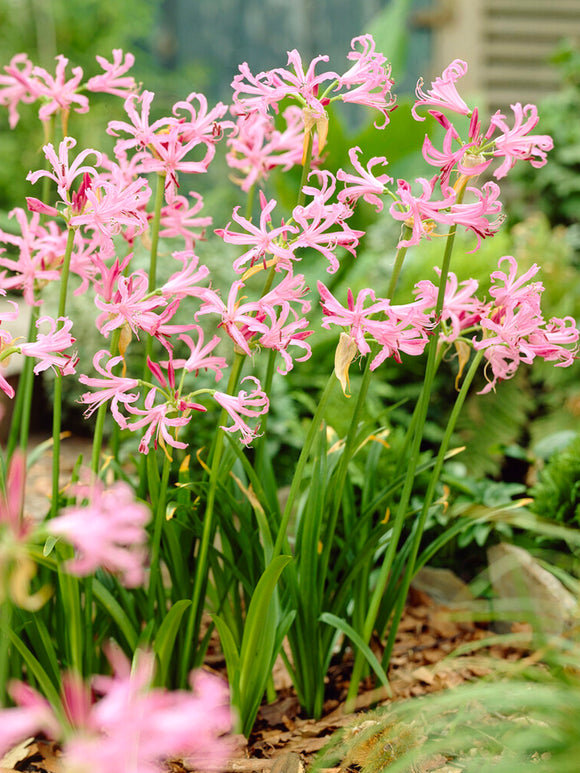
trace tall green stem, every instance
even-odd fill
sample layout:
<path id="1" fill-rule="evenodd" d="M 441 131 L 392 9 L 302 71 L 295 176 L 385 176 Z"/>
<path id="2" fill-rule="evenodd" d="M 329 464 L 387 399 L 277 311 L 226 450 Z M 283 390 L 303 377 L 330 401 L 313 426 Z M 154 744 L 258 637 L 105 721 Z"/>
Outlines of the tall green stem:
<path id="1" fill-rule="evenodd" d="M 54 384 L 53 413 L 53 449 L 51 517 L 55 517 L 58 511 L 60 460 L 60 439 L 62 416 L 62 374 L 57 372 Z M 58 318 L 65 317 L 69 274 L 75 234 L 75 229 L 69 227 L 67 241 L 61 274 L 58 313 Z M 63 326 L 60 321 L 58 326 Z"/>
<path id="2" fill-rule="evenodd" d="M 436 324 L 428 345 L 428 356 L 424 380 L 417 410 L 417 419 L 415 431 L 411 445 L 409 461 L 404 484 L 393 525 L 392 533 L 369 605 L 363 631 L 363 639 L 368 645 L 372 634 L 382 599 L 387 585 L 414 484 L 414 479 L 419 461 L 423 430 L 426 419 L 437 362 L 438 333 L 445 291 L 457 226 L 453 225 L 449 230 L 442 262 L 439 287 L 435 311 Z M 347 698 L 348 705 L 352 706 L 357 693 L 365 661 L 363 654 L 359 651 L 356 655 Z"/>
<path id="3" fill-rule="evenodd" d="M 100 405 L 97 411 L 97 417 L 93 437 L 92 452 L 91 469 L 94 475 L 98 476 L 100 459 L 104 430 L 104 426 L 107 410 L 107 402 Z M 121 332 L 119 327 L 112 332 L 110 347 L 110 353 L 113 357 L 117 350 Z"/>
<path id="4" fill-rule="evenodd" d="M 401 585 L 398 591 L 397 603 L 390 629 L 387 643 L 383 657 L 383 667 L 388 665 L 410 584 L 414 575 L 414 568 L 427 516 L 432 503 L 450 441 L 465 400 L 472 382 L 483 356 L 483 351 L 478 351 L 474 357 L 463 382 L 447 424 L 446 428 L 424 498 L 422 509 L 414 536 L 410 554 Z"/>
<path id="5" fill-rule="evenodd" d="M 148 593 L 148 620 L 153 619 L 155 599 L 157 592 L 162 590 L 161 580 L 159 568 L 160 564 L 160 550 L 162 527 L 165 520 L 167 495 L 167 489 L 171 465 L 171 459 L 166 451 L 164 457 L 164 461 L 161 480 L 159 488 L 159 495 L 155 506 L 153 532 L 151 546 L 150 579 Z M 160 615 L 164 615 L 164 609 L 159 610 Z M 160 592 L 160 600 L 164 594 Z"/>
<path id="6" fill-rule="evenodd" d="M 224 444 L 223 430 L 218 427 L 212 456 L 210 461 L 211 467 L 208 496 L 204 517 L 202 535 L 196 560 L 192 602 L 188 617 L 181 663 L 180 682 L 185 685 L 190 664 L 191 653 L 194 642 L 194 636 L 198 633 L 203 609 L 202 600 L 204 596 L 207 580 L 207 568 L 210 543 L 214 532 L 214 509 L 219 477 L 219 470 Z M 232 394 L 236 388 L 245 358 L 243 354 L 237 353 L 233 362 L 227 389 L 227 394 Z M 223 408 L 220 415 L 220 425 L 224 425 L 227 420 L 227 413 Z"/>

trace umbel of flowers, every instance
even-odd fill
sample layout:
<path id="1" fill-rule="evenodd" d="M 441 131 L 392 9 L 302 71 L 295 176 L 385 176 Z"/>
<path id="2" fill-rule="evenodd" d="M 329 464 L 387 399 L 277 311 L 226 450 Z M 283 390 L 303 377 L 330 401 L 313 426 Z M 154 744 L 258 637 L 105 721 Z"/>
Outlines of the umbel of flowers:
<path id="1" fill-rule="evenodd" d="M 200 413 L 218 409 L 220 416 L 206 481 L 202 532 L 188 602 L 180 674 L 184 686 L 200 629 L 225 432 L 236 436 L 245 447 L 259 438 L 267 416 L 273 370 L 284 376 L 312 355 L 311 341 L 322 308 L 322 328 L 338 327 L 335 374 L 347 395 L 349 368 L 355 358 L 366 357 L 368 372 L 385 362 L 430 352 L 407 476 L 391 541 L 359 635 L 368 644 L 376 621 L 378 599 L 387 581 L 411 490 L 438 350 L 462 345 L 462 369 L 475 352 L 460 395 L 461 402 L 482 359 L 488 391 L 539 356 L 562 368 L 574 362 L 579 334 L 573 318 L 544 318 L 537 264 L 520 275 L 515 258 L 506 255 L 492 268 L 489 298 L 478 298 L 475 280 L 460 281 L 448 268 L 457 227 L 473 233 L 474 249 L 497 232 L 503 219 L 499 183 L 519 159 L 541 167 L 552 144 L 550 137 L 533 133 L 538 121 L 536 106 L 513 104 L 511 117 L 496 112 L 486 124 L 458 93 L 457 84 L 468 66 L 457 59 L 425 90 L 420 82 L 412 115 L 420 122 L 426 109 L 445 131 L 439 148 L 426 135 L 421 154 L 432 173 L 412 181 L 389 177 L 387 156 L 364 159 L 364 148 L 350 148 L 351 169 L 324 169 L 324 149 L 329 129 L 328 106 L 338 100 L 378 111 L 376 126 L 388 135 L 389 116 L 395 105 L 390 67 L 369 34 L 353 39 L 345 71 L 325 70 L 328 57 L 318 56 L 305 67 L 297 51 L 288 52 L 288 65 L 255 75 L 244 62 L 233 81 L 232 104 L 209 106 L 204 95 L 193 91 L 165 116 L 152 120 L 154 93 L 140 89 L 129 73 L 135 58 L 115 49 L 112 61 L 97 57 L 103 72 L 85 81 L 80 67 L 67 74 L 68 60 L 59 55 L 54 76 L 18 53 L 0 76 L 0 104 L 7 106 L 12 129 L 23 106 L 35 104 L 46 134 L 45 167 L 28 173 L 29 182 L 45 189 L 11 212 L 15 233 L 0 232 L 0 293 L 19 292 L 33 311 L 29 341 L 16 340 L 9 331 L 19 305 L 0 315 L 0 362 L 17 352 L 29 359 L 18 393 L 11 444 L 26 447 L 31 371 L 56 370 L 52 518 L 35 524 L 22 521 L 23 459 L 14 455 L 1 516 L 0 592 L 7 603 L 32 606 L 35 598 L 18 579 L 18 566 L 38 560 L 38 546 L 44 543 L 47 562 L 57 539 L 69 546 L 58 558 L 59 571 L 82 578 L 103 570 L 133 589 L 142 585 L 149 624 L 168 634 L 159 622 L 171 608 L 166 575 L 161 570 L 168 486 L 173 456 L 188 450 L 183 431 Z M 204 733 L 216 738 L 229 726 L 218 687 L 169 694 L 152 687 L 152 662 L 143 654 L 133 677 L 116 654 L 111 654 L 115 676 L 96 678 L 93 695 L 76 672 L 62 679 L 62 695 L 51 698 L 52 708 L 25 685 L 15 683 L 9 692 L 17 706 L 4 710 L 2 748 L 24 735 L 40 731 L 62 741 L 71 770 L 104 771 L 127 735 L 140 740 L 130 771 L 157 770 L 164 755 L 208 756 Z M 363 232 L 349 225 L 361 199 L 401 222 L 401 231 L 390 286 L 384 299 L 369 287 L 340 301 L 321 280 L 313 293 L 299 267 L 302 260 L 319 261 L 328 274 L 336 273 L 345 250 L 355 257 Z M 220 293 L 212 284 L 211 267 L 201 263 L 194 249 L 213 223 L 199 193 L 180 194 L 182 176 L 206 173 L 222 143 L 233 179 L 245 193 L 259 190 L 256 216 L 235 206 L 229 222 L 214 229 L 215 237 L 237 247 L 229 290 Z M 67 509 L 59 513 L 58 459 L 62 381 L 64 377 L 81 381 L 86 416 L 97 415 L 91 479 L 68 493 Z M 147 459 L 138 489 L 141 502 L 127 482 L 103 483 L 108 463 L 102 444 L 104 419 L 108 412 L 119 429 L 137 435 L 139 452 Z M 112 157 L 95 148 L 79 148 L 69 129 L 73 113 L 89 112 L 89 95 L 98 91 L 123 100 L 124 120 L 111 120 L 105 130 L 115 141 Z M 424 278 L 406 303 L 393 303 L 395 286 L 407 249 L 442 232 L 449 235 L 438 284 Z M 85 295 L 103 344 L 94 354 L 92 372 L 79 373 L 73 322 L 66 312 L 67 295 Z M 244 668 L 244 642 L 226 643 L 234 701 L 248 733 L 258 706 L 245 707 L 243 687 L 251 670 L 262 668 L 256 689 L 258 705 L 264 692 L 270 660 Z M 265 187 L 272 169 L 286 170 L 303 167 L 297 203 L 290 212 L 280 213 Z M 264 550 L 271 567 L 287 549 L 287 526 L 312 441 L 310 437 L 298 465 L 290 501 Z M 169 280 L 157 281 L 158 238 L 176 240 Z M 57 318 L 41 314 L 45 286 L 60 283 Z M 185 714 L 200 715 L 200 702 L 205 704 L 199 747 L 186 735 Z M 265 349 L 272 364 L 264 384 L 248 369 Z M 149 244 L 149 271 L 136 267 L 135 255 Z M 162 474 L 151 477 L 150 458 L 162 448 Z M 145 352 L 139 369 L 126 353 L 140 342 Z M 90 621 L 92 594 L 87 591 L 78 600 Z M 470 118 L 464 138 L 453 122 L 455 115 Z M 0 373 L 0 387 L 12 399 L 15 391 Z M 189 322 L 173 320 L 181 307 Z M 10 646 L 6 643 L 0 655 L 0 668 Z M 308 710 L 320 711 L 319 695 Z"/>

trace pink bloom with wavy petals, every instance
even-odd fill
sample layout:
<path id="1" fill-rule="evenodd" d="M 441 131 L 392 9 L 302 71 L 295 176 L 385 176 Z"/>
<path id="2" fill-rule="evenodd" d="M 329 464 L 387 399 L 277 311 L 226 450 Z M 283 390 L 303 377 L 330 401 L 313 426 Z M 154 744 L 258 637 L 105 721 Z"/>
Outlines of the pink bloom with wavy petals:
<path id="1" fill-rule="evenodd" d="M 478 288 L 478 280 L 470 279 L 459 283 L 457 277 L 453 272 L 449 272 L 445 289 L 441 320 L 449 324 L 451 328 L 449 333 L 441 334 L 441 339 L 447 342 L 452 342 L 460 335 L 461 331 L 477 323 L 486 313 L 489 306 L 483 303 L 474 295 Z M 415 286 L 414 293 L 418 299 L 424 303 L 426 309 L 435 309 L 439 290 L 438 286 L 427 280 L 421 280 Z M 439 274 L 440 270 L 436 269 Z"/>
<path id="2" fill-rule="evenodd" d="M 495 146 L 494 156 L 505 159 L 499 168 L 494 171 L 494 177 L 500 179 L 506 176 L 509 171 L 519 159 L 529 161 L 533 167 L 538 168 L 546 164 L 546 153 L 553 148 L 553 139 L 548 135 L 534 135 L 529 133 L 536 127 L 539 120 L 536 105 L 528 104 L 524 107 L 519 103 L 510 106 L 514 113 L 514 126 L 510 129 L 505 120 L 506 116 L 498 111 L 491 119 L 491 126 L 500 130 L 504 134 L 494 138 Z"/>
<path id="3" fill-rule="evenodd" d="M 195 316 L 196 320 L 200 316 L 210 313 L 216 313 L 222 317 L 219 326 L 223 326 L 228 335 L 242 352 L 248 355 L 252 354 L 248 342 L 254 335 L 257 330 L 263 330 L 254 314 L 260 310 L 258 303 L 254 302 L 243 303 L 237 298 L 239 291 L 246 285 L 240 280 L 233 282 L 228 293 L 228 298 L 226 304 L 214 290 L 206 290 L 203 304 Z"/>
<path id="4" fill-rule="evenodd" d="M 93 573 L 99 567 L 114 573 L 120 573 L 124 584 L 132 588 L 143 583 L 145 577 L 146 545 L 148 539 L 145 527 L 151 516 L 149 507 L 136 501 L 131 486 L 120 481 L 107 489 L 101 481 L 96 480 L 89 485 L 76 486 L 79 504 L 64 509 L 60 515 L 48 522 L 47 528 L 53 535 L 62 537 L 75 548 L 76 556 L 67 563 L 67 570 L 73 574 L 83 576 Z M 89 499 L 86 506 L 81 505 L 82 499 Z"/>
<path id="5" fill-rule="evenodd" d="M 391 69 L 385 57 L 375 50 L 375 43 L 372 35 L 364 35 L 351 39 L 351 50 L 346 57 L 354 63 L 348 71 L 339 77 L 339 88 L 348 88 L 341 96 L 342 101 L 364 105 L 380 111 L 384 117 L 384 123 L 376 128 L 383 128 L 389 123 L 389 113 L 394 109 L 396 98 L 390 93 L 394 83 L 391 77 Z M 363 51 L 358 51 L 356 47 L 359 43 Z"/>
<path id="6" fill-rule="evenodd" d="M 237 396 L 230 395 L 218 391 L 214 392 L 214 398 L 226 411 L 234 423 L 230 427 L 220 426 L 224 431 L 232 433 L 237 431 L 241 433 L 240 441 L 245 445 L 250 444 L 258 435 L 259 425 L 253 430 L 242 417 L 244 416 L 255 418 L 269 411 L 269 401 L 267 395 L 262 391 L 259 380 L 252 376 L 246 376 L 241 383 L 248 381 L 254 382 L 254 389 L 249 392 L 242 389 Z"/>
<path id="7" fill-rule="evenodd" d="M 422 90 L 423 78 L 419 79 L 416 88 L 416 94 L 417 100 L 412 109 L 412 116 L 419 121 L 425 120 L 416 113 L 417 107 L 424 105 L 441 109 L 447 109 L 462 115 L 470 115 L 471 110 L 457 92 L 456 82 L 467 73 L 467 63 L 457 58 L 444 70 L 441 76 L 436 78 L 431 84 L 431 89 L 426 92 Z"/>
<path id="8" fill-rule="evenodd" d="M 489 181 L 483 185 L 481 190 L 469 186 L 466 191 L 470 191 L 478 198 L 475 203 L 452 204 L 447 217 L 442 222 L 454 223 L 474 232 L 477 237 L 477 245 L 473 251 L 479 249 L 482 239 L 492 236 L 498 231 L 504 219 L 501 214 L 502 204 L 499 200 L 500 190 L 496 183 Z"/>
<path id="9" fill-rule="evenodd" d="M 25 53 L 17 54 L 11 59 L 10 64 L 4 67 L 6 75 L 0 74 L 0 105 L 8 107 L 9 115 L 9 125 L 11 129 L 15 128 L 19 120 L 19 115 L 17 107 L 19 103 L 31 103 L 35 101 L 38 95 L 36 82 L 32 76 L 33 65 Z"/>
<path id="10" fill-rule="evenodd" d="M 439 180 L 438 175 L 430 179 L 419 178 L 415 181 L 421 185 L 423 192 L 418 196 L 414 196 L 411 191 L 411 185 L 406 181 L 399 178 L 397 192 L 400 202 L 394 202 L 389 209 L 390 214 L 396 219 L 406 222 L 412 229 L 412 233 L 409 239 L 400 239 L 396 248 L 407 247 L 418 244 L 422 238 L 430 238 L 433 228 L 433 224 L 439 222 L 450 223 L 449 217 L 444 211 L 454 203 L 456 196 L 454 190 L 448 189 L 448 194 L 444 199 L 432 201 L 436 185 Z"/>
<path id="11" fill-rule="evenodd" d="M 77 353 L 65 354 L 65 350 L 70 348 L 77 340 L 71 335 L 72 321 L 66 317 L 61 317 L 56 320 L 47 316 L 43 316 L 36 323 L 37 330 L 46 323 L 49 327 L 49 333 L 38 332 L 35 342 L 20 344 L 20 351 L 23 355 L 40 360 L 34 367 L 34 373 L 37 374 L 51 367 L 55 368 L 63 375 L 75 374 L 75 366 L 78 361 Z"/>
<path id="12" fill-rule="evenodd" d="M 282 266 L 287 266 L 294 256 L 291 248 L 285 244 L 289 233 L 296 233 L 298 229 L 294 226 L 283 225 L 271 229 L 271 214 L 277 203 L 274 199 L 267 201 L 264 195 L 260 192 L 261 213 L 259 226 L 255 226 L 251 221 L 238 214 L 240 207 L 235 207 L 231 217 L 248 232 L 246 234 L 232 231 L 230 229 L 230 223 L 223 229 L 216 229 L 215 233 L 227 243 L 235 244 L 254 245 L 234 261 L 233 267 L 236 273 L 244 273 L 247 262 L 251 267 L 257 262 L 265 259 L 265 255 L 269 254 L 278 259 Z"/>
<path id="13" fill-rule="evenodd" d="M 146 90 L 140 95 L 129 95 L 125 101 L 124 108 L 129 118 L 131 123 L 115 120 L 109 122 L 106 132 L 115 137 L 119 137 L 119 132 L 130 135 L 131 139 L 121 139 L 117 141 L 116 147 L 119 151 L 123 152 L 131 148 L 138 148 L 143 149 L 150 145 L 154 145 L 158 138 L 157 133 L 175 125 L 176 121 L 175 117 L 165 117 L 157 120 L 151 125 L 149 121 L 151 105 L 154 97 L 154 93 Z M 137 106 L 141 107 L 141 113 L 139 114 Z"/>
<path id="14" fill-rule="evenodd" d="M 57 62 L 56 71 L 54 77 L 44 69 L 40 67 L 33 67 L 32 74 L 38 83 L 37 94 L 49 100 L 40 107 L 39 114 L 40 121 L 48 121 L 54 113 L 60 110 L 66 113 L 74 106 L 75 111 L 79 113 L 86 113 L 89 109 L 89 102 L 87 96 L 76 93 L 82 81 L 83 71 L 81 67 L 72 68 L 73 77 L 67 81 L 65 71 L 69 60 L 61 54 L 56 57 Z"/>
<path id="15" fill-rule="evenodd" d="M 316 176 L 321 184 L 320 189 L 310 186 L 303 186 L 303 192 L 314 198 L 305 206 L 296 206 L 291 215 L 300 228 L 297 238 L 292 242 L 293 249 L 301 247 L 310 247 L 320 252 L 329 262 L 327 273 L 335 273 L 340 265 L 335 253 L 337 247 L 343 247 L 356 258 L 356 248 L 364 232 L 354 230 L 344 221 L 353 214 L 351 208 L 341 203 L 329 203 L 329 199 L 333 196 L 336 185 L 335 177 L 327 170 L 314 170 L 308 177 Z"/>
<path id="16" fill-rule="evenodd" d="M 166 204 L 161 211 L 159 237 L 166 238 L 183 237 L 187 250 L 193 250 L 196 241 L 205 239 L 205 228 L 212 224 L 212 216 L 197 217 L 203 206 L 203 199 L 201 195 L 190 191 L 189 196 L 193 198 L 193 203 L 185 196 L 176 195 L 172 189 L 167 189 L 166 194 Z"/>
<path id="17" fill-rule="evenodd" d="M 79 383 L 99 391 L 87 392 L 81 396 L 80 401 L 89 406 L 84 413 L 85 418 L 91 416 L 94 411 L 109 400 L 111 400 L 111 411 L 117 422 L 120 416 L 118 406 L 119 402 L 125 404 L 135 401 L 139 395 L 129 391 L 136 389 L 139 384 L 138 380 L 115 375 L 112 370 L 124 360 L 121 356 L 111 357 L 109 352 L 105 350 L 98 350 L 93 359 L 93 366 L 96 371 L 101 374 L 101 378 L 89 376 L 82 373 L 79 377 Z M 101 364 L 103 357 L 108 358 L 104 368 Z"/>
<path id="18" fill-rule="evenodd" d="M 187 425 L 190 420 L 191 416 L 169 416 L 175 412 L 175 407 L 166 403 L 154 404 L 158 389 L 152 388 L 146 396 L 143 409 L 127 404 L 127 413 L 143 417 L 132 422 L 125 421 L 121 426 L 132 431 L 147 428 L 141 439 L 139 446 L 139 452 L 146 455 L 148 454 L 151 441 L 156 449 L 160 440 L 163 445 L 167 444 L 177 449 L 185 449 L 187 444 L 177 440 L 169 431 Z M 195 406 L 199 410 L 206 410 L 201 406 Z"/>
<path id="19" fill-rule="evenodd" d="M 345 183 L 345 188 L 339 192 L 337 197 L 340 202 L 346 204 L 354 203 L 361 197 L 367 202 L 375 206 L 377 213 L 383 209 L 383 203 L 379 197 L 384 193 L 385 186 L 393 183 L 393 178 L 386 174 L 376 176 L 370 171 L 373 167 L 379 164 L 387 167 L 387 161 L 385 157 L 372 157 L 364 170 L 358 159 L 358 154 L 362 152 L 359 146 L 349 149 L 349 158 L 358 175 L 349 174 L 340 169 L 337 173 L 337 179 Z"/>
<path id="20" fill-rule="evenodd" d="M 220 356 L 210 354 L 221 341 L 220 337 L 216 335 L 204 346 L 204 335 L 203 330 L 198 324 L 191 328 L 197 332 L 197 344 L 188 334 L 183 334 L 179 335 L 179 340 L 183 341 L 190 349 L 190 356 L 186 359 L 174 359 L 173 363 L 176 368 L 182 368 L 188 372 L 194 372 L 196 376 L 200 370 L 212 370 L 215 374 L 215 381 L 218 382 L 223 376 L 223 369 L 227 367 L 227 363 L 225 359 Z"/>
<path id="21" fill-rule="evenodd" d="M 46 158 L 52 166 L 53 172 L 46 170 L 40 170 L 28 173 L 26 180 L 34 184 L 42 177 L 47 177 L 56 183 L 59 196 L 69 204 L 68 194 L 75 179 L 79 176 L 87 174 L 97 177 L 97 173 L 94 167 L 83 165 L 86 158 L 92 154 L 95 158 L 95 164 L 99 165 L 101 161 L 101 153 L 93 149 L 85 149 L 79 153 L 73 162 L 69 164 L 69 151 L 77 145 L 76 139 L 66 136 L 59 145 L 58 157 L 51 142 L 42 148 Z"/>
<path id="22" fill-rule="evenodd" d="M 132 76 L 126 74 L 134 64 L 135 58 L 133 54 L 127 53 L 123 58 L 123 51 L 120 49 L 112 49 L 113 61 L 109 62 L 104 57 L 97 55 L 96 59 L 105 73 L 90 78 L 87 84 L 87 90 L 94 92 L 100 92 L 125 98 L 138 90 L 138 85 Z"/>

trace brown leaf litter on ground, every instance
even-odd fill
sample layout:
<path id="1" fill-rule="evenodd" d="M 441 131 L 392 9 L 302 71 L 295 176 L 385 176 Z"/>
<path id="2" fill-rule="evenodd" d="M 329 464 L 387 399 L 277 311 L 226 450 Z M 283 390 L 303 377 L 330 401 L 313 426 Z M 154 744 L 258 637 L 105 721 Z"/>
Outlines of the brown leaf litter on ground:
<path id="1" fill-rule="evenodd" d="M 261 706 L 254 730 L 248 742 L 239 739 L 236 755 L 227 764 L 224 773 L 302 773 L 314 755 L 326 745 L 334 732 L 351 724 L 358 713 L 372 707 L 388 705 L 391 700 L 401 700 L 451 688 L 491 673 L 493 667 L 480 659 L 460 656 L 445 661 L 458 647 L 472 643 L 480 648 L 490 632 L 486 627 L 467 619 L 455 610 L 436 603 L 424 592 L 411 589 L 394 647 L 389 673 L 392 698 L 388 697 L 384 688 L 376 689 L 368 679 L 357 700 L 355 713 L 345 713 L 345 702 L 352 659 L 350 653 L 332 664 L 328 674 L 328 694 L 321 719 L 316 720 L 303 717 L 295 694 L 281 674 L 277 680 L 281 685 L 275 702 Z M 0 773 L 17 770 L 26 773 L 60 773 L 58 748 L 56 744 L 30 739 L 0 761 Z M 485 650 L 489 660 L 515 661 L 522 657 L 522 651 L 511 647 L 494 644 Z M 212 669 L 225 674 L 225 664 L 217 651 L 210 660 Z M 189 769 L 178 761 L 167 762 L 168 773 L 189 773 Z M 445 771 L 444 760 L 431 770 Z M 336 773 L 349 768 L 335 768 Z"/>

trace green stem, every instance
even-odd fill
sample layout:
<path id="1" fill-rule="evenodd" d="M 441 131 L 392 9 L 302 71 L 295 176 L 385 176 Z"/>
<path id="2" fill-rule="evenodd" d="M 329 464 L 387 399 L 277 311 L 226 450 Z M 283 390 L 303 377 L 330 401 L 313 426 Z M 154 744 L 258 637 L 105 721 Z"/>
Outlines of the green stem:
<path id="1" fill-rule="evenodd" d="M 280 554 L 286 542 L 288 526 L 296 498 L 299 492 L 305 467 L 309 457 L 311 448 L 318 432 L 326 409 L 329 397 L 336 383 L 336 379 L 333 372 L 328 380 L 310 425 L 306 439 L 297 463 L 285 508 L 281 520 L 276 541 L 273 550 L 272 561 Z"/>
<path id="2" fill-rule="evenodd" d="M 439 287 L 435 311 L 436 325 L 432 333 L 428 346 L 428 356 L 423 386 L 417 408 L 417 418 L 405 480 L 393 525 L 391 537 L 368 608 L 363 633 L 363 639 L 367 645 L 370 641 L 380 606 L 387 584 L 398 546 L 399 540 L 413 488 L 415 475 L 419 461 L 422 438 L 437 362 L 438 334 L 445 291 L 457 226 L 453 225 L 449 230 L 442 263 Z M 363 654 L 359 651 L 356 655 L 347 698 L 347 711 L 353 705 L 358 689 L 365 661 Z"/>
<path id="3" fill-rule="evenodd" d="M 313 141 L 312 134 L 312 130 L 307 133 L 306 146 L 304 157 L 303 166 L 297 203 L 300 206 L 304 205 L 306 195 L 303 190 L 303 189 L 307 182 L 310 171 L 312 156 Z"/>
<path id="4" fill-rule="evenodd" d="M 153 531 L 151 546 L 150 578 L 148 593 L 148 620 L 152 620 L 154 613 L 155 598 L 158 590 L 162 590 L 160 573 L 159 569 L 160 563 L 160 550 L 162 529 L 166 514 L 166 508 L 167 490 L 171 465 L 171 459 L 165 449 L 164 461 L 161 480 L 159 488 L 159 495 L 155 507 Z M 159 609 L 160 614 L 164 613 L 164 609 Z"/>
<path id="5" fill-rule="evenodd" d="M 97 412 L 96 422 L 93 435 L 92 452 L 91 469 L 94 475 L 98 477 L 99 469 L 99 465 L 104 431 L 104 427 L 108 404 L 105 402 L 100 405 Z M 112 333 L 109 353 L 113 356 L 117 350 L 121 333 L 120 328 L 116 328 Z"/>
<path id="6" fill-rule="evenodd" d="M 51 517 L 55 517 L 58 511 L 59 495 L 60 451 L 60 438 L 62 418 L 62 374 L 57 372 L 54 384 L 53 413 L 53 449 Z M 61 271 L 59 303 L 58 308 L 58 318 L 64 317 L 66 309 L 68 282 L 70 271 L 70 264 L 74 242 L 75 229 L 69 227 L 67 242 Z M 60 327 L 63 323 L 58 323 Z"/>
<path id="7" fill-rule="evenodd" d="M 475 355 L 463 382 L 448 422 L 430 478 L 410 553 L 401 585 L 398 591 L 397 603 L 390 629 L 387 643 L 383 657 L 383 668 L 388 665 L 410 584 L 414 575 L 414 570 L 427 515 L 432 504 L 436 488 L 455 426 L 472 382 L 483 356 L 483 351 L 479 351 Z"/>
<path id="8" fill-rule="evenodd" d="M 10 660 L 10 640 L 7 631 L 11 629 L 12 623 L 12 602 L 7 592 L 6 596 L 0 605 L 0 707 L 5 707 L 6 703 L 7 693 L 6 688 L 8 683 Z M 3 593 L 6 589 L 7 582 L 7 578 L 4 574 L 3 581 L 4 586 L 2 589 Z"/>
<path id="9" fill-rule="evenodd" d="M 219 470 L 224 444 L 224 431 L 218 428 L 215 438 L 215 443 L 211 459 L 211 467 L 208 496 L 203 522 L 202 535 L 196 560 L 194 584 L 192 595 L 192 604 L 189 610 L 181 662 L 180 683 L 185 686 L 190 665 L 191 653 L 195 638 L 198 634 L 203 608 L 202 601 L 207 581 L 209 548 L 214 531 L 214 509 L 219 477 Z M 236 353 L 230 374 L 227 390 L 227 394 L 233 394 L 238 382 L 245 358 L 244 354 Z M 227 421 L 227 413 L 223 408 L 220 415 L 220 425 L 225 425 Z"/>

